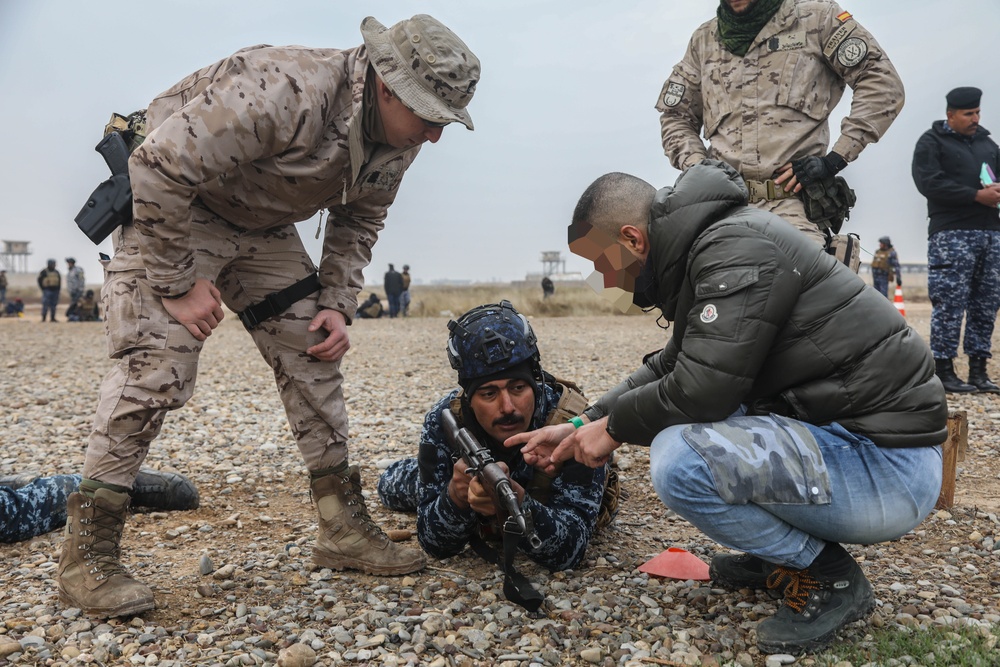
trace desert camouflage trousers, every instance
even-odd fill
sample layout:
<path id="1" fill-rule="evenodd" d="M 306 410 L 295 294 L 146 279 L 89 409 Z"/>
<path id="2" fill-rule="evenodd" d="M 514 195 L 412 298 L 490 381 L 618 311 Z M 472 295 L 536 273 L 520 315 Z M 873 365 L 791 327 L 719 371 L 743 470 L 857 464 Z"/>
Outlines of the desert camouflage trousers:
<path id="1" fill-rule="evenodd" d="M 768 211 L 780 216 L 822 247 L 826 245 L 826 237 L 816 224 L 807 218 L 802 200 L 797 196 L 792 196 L 784 199 L 767 201 L 750 202 L 750 205 L 762 210 Z"/>
<path id="2" fill-rule="evenodd" d="M 130 488 L 153 440 L 158 436 L 167 413 L 183 406 L 193 394 L 201 350 L 212 338 L 200 343 L 181 324 L 171 318 L 146 281 L 139 252 L 137 231 L 130 225 L 117 232 L 115 257 L 105 264 L 105 283 L 102 295 L 109 356 L 117 361 L 102 383 L 84 467 L 84 477 Z M 308 470 L 331 468 L 346 460 L 348 425 L 339 362 L 324 362 L 307 355 L 304 350 L 324 340 L 325 331 L 310 332 L 306 329 L 318 310 L 318 292 L 290 307 L 287 311 L 258 325 L 250 334 L 264 359 L 271 366 L 292 432 Z M 197 205 L 193 210 L 191 238 L 197 277 L 212 280 L 220 291 L 225 305 L 236 313 L 317 271 L 293 225 L 252 233 L 238 229 Z"/>

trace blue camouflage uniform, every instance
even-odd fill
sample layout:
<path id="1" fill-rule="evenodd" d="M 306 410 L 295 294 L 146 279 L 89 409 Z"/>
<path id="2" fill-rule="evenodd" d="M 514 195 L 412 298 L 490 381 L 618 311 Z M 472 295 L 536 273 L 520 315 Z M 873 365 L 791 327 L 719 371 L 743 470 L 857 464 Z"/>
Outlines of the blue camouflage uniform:
<path id="1" fill-rule="evenodd" d="M 422 548 L 433 557 L 444 558 L 460 553 L 475 535 L 482 534 L 485 519 L 470 509 L 459 508 L 449 496 L 448 488 L 453 472 L 453 451 L 446 440 L 441 424 L 441 412 L 449 407 L 458 394 L 457 388 L 440 400 L 426 415 L 419 447 L 419 459 L 411 458 L 395 462 L 382 475 L 378 484 L 378 493 L 383 503 L 391 509 L 399 511 L 417 511 L 417 535 Z M 489 443 L 494 458 L 508 465 L 511 478 L 527 490 L 523 508 L 531 510 L 536 532 L 541 539 L 541 546 L 533 549 L 524 537 L 517 548 L 535 562 L 554 571 L 572 568 L 580 563 L 596 526 L 608 473 L 608 465 L 593 470 L 574 461 L 567 462 L 549 485 L 542 483 L 543 473 L 526 463 L 518 450 L 511 450 Z M 529 431 L 544 426 L 558 403 L 563 390 L 561 385 L 544 384 L 543 398 L 536 393 L 535 409 Z"/>
<path id="2" fill-rule="evenodd" d="M 16 489 L 0 485 L 0 543 L 12 543 L 28 539 L 65 526 L 67 514 L 67 501 L 70 494 L 77 490 L 81 480 L 81 475 L 74 475 L 59 475 L 37 478 L 26 485 Z"/>
<path id="3" fill-rule="evenodd" d="M 928 292 L 932 303 L 931 334 L 930 346 L 935 359 L 950 359 L 956 357 L 964 314 L 966 322 L 962 348 L 967 356 L 990 358 L 991 341 L 997 313 L 1000 308 L 1000 230 L 953 230 L 939 232 L 930 237 L 928 245 Z"/>
<path id="4" fill-rule="evenodd" d="M 983 163 L 1000 174 L 1000 151 L 987 130 L 980 125 L 971 137 L 954 132 L 945 121 L 935 121 L 918 141 L 913 157 L 912 172 L 917 189 L 927 198 L 929 222 L 928 263 L 928 290 L 932 305 L 930 346 L 935 359 L 951 359 L 957 356 L 963 314 L 966 320 L 963 350 L 970 357 L 989 358 L 994 324 L 1000 304 L 1000 219 L 997 208 L 984 206 L 975 201 Z"/>
<path id="5" fill-rule="evenodd" d="M 901 284 L 900 279 L 901 269 L 895 249 L 890 246 L 886 249 L 880 249 L 875 252 L 871 264 L 871 268 L 873 287 L 882 294 L 888 298 L 889 296 L 889 283 L 891 278 L 897 280 L 897 284 Z"/>

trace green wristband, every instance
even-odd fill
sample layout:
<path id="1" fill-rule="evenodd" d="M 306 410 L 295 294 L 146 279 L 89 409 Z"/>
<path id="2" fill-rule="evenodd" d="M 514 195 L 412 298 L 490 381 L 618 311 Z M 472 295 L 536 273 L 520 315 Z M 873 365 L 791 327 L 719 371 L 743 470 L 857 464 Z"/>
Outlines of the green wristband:
<path id="1" fill-rule="evenodd" d="M 575 416 L 568 420 L 568 424 L 569 423 L 573 424 L 576 429 L 581 428 L 584 424 L 583 419 L 579 416 Z"/>

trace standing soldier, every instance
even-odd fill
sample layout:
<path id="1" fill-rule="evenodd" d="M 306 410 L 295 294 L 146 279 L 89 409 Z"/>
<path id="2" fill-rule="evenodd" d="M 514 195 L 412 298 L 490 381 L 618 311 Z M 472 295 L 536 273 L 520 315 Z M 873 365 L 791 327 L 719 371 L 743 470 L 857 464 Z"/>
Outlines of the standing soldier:
<path id="1" fill-rule="evenodd" d="M 874 253 L 871 265 L 871 269 L 874 288 L 888 298 L 888 285 L 895 279 L 897 287 L 901 287 L 901 270 L 897 254 L 888 236 L 884 236 L 879 239 L 879 249 Z"/>
<path id="2" fill-rule="evenodd" d="M 661 134 L 665 152 L 674 167 L 682 171 L 707 157 L 723 160 L 740 172 L 750 192 L 750 204 L 781 216 L 822 245 L 829 235 L 837 234 L 854 196 L 835 175 L 857 158 L 866 145 L 879 140 L 899 113 L 905 99 L 902 82 L 883 50 L 868 31 L 832 0 L 720 0 L 717 16 L 696 29 L 685 54 L 663 86 L 656 107 L 661 113 Z M 830 150 L 829 116 L 840 100 L 846 83 L 853 91 L 851 112 L 842 122 L 840 136 Z M 699 131 L 709 143 L 707 150 Z"/>
<path id="3" fill-rule="evenodd" d="M 83 296 L 85 288 L 85 277 L 83 269 L 77 266 L 74 257 L 67 257 L 65 260 L 68 266 L 66 280 L 66 284 L 71 306 L 76 303 Z"/>
<path id="4" fill-rule="evenodd" d="M 983 172 L 1000 174 L 1000 148 L 990 137 L 990 132 L 979 125 L 981 89 L 960 86 L 946 95 L 946 119 L 935 121 L 917 142 L 912 163 L 912 175 L 917 188 L 927 199 L 929 221 L 928 234 L 928 291 L 932 306 L 930 343 L 938 374 L 947 392 L 958 393 L 979 392 L 1000 393 L 1000 389 L 987 375 L 986 364 L 991 355 L 992 336 L 1000 300 L 1000 184 L 984 184 Z M 963 318 L 965 322 L 963 348 L 969 359 L 969 383 L 963 382 L 954 371 L 953 360 L 957 353 Z"/>
<path id="5" fill-rule="evenodd" d="M 403 269 L 401 274 L 403 290 L 400 295 L 400 308 L 402 316 L 408 316 L 408 311 L 411 300 L 409 289 L 411 282 L 411 277 L 409 271 L 409 265 L 403 265 Z"/>
<path id="6" fill-rule="evenodd" d="M 6 302 L 6 294 L 8 286 L 8 279 L 6 274 L 6 270 L 0 270 L 0 307 L 4 306 Z"/>
<path id="7" fill-rule="evenodd" d="M 309 474 L 311 495 L 317 506 L 319 531 L 311 553 L 317 567 L 360 570 L 375 575 L 405 574 L 422 568 L 426 561 L 421 551 L 392 543 L 367 512 L 358 466 L 348 466 L 348 425 L 340 361 L 351 345 L 346 330 L 355 314 L 364 269 L 405 172 L 425 142 L 435 143 L 450 122 L 474 127 L 467 110 L 480 76 L 479 60 L 451 30 L 429 15 L 418 15 L 387 28 L 370 16 L 360 24 L 364 44 L 349 49 L 252 46 L 190 75 L 155 99 L 146 112 L 149 134 L 128 160 L 135 222 L 115 231 L 115 256 L 105 266 L 106 327 L 114 365 L 103 381 L 79 491 L 70 497 L 67 533 L 57 573 L 61 600 L 93 616 L 108 617 L 137 614 L 156 607 L 152 591 L 126 571 L 120 561 L 120 542 L 135 476 L 169 411 L 182 407 L 193 394 L 202 344 L 223 318 L 222 303 L 238 314 L 273 373 L 293 435 Z M 294 224 L 319 212 L 328 211 L 323 254 L 318 269 L 305 250 Z"/>
<path id="8" fill-rule="evenodd" d="M 58 303 L 61 286 L 61 276 L 56 267 L 56 259 L 49 259 L 47 262 L 47 267 L 41 271 L 37 279 L 37 283 L 42 293 L 42 312 L 41 321 L 44 322 L 48 313 L 50 317 L 50 321 L 56 322 L 56 311 Z"/>
<path id="9" fill-rule="evenodd" d="M 400 302 L 403 291 L 403 276 L 396 270 L 391 262 L 388 266 L 388 270 L 384 275 L 384 281 L 383 285 L 389 305 L 389 318 L 395 318 L 400 313 Z"/>

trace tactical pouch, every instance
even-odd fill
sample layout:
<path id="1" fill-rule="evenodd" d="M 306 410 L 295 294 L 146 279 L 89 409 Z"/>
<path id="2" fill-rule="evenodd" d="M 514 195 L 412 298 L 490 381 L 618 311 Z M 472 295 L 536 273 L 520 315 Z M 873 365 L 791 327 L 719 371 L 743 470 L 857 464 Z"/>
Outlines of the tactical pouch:
<path id="1" fill-rule="evenodd" d="M 843 235 L 830 235 L 825 248 L 826 252 L 832 255 L 840 262 L 848 266 L 854 273 L 858 273 L 860 265 L 860 239 L 857 234 L 852 233 Z"/>
<path id="2" fill-rule="evenodd" d="M 802 200 L 807 218 L 822 230 L 827 231 L 835 235 L 839 233 L 845 221 L 849 219 L 850 209 L 856 204 L 856 195 L 842 176 L 832 176 L 814 181 L 799 192 L 799 196 Z"/>

